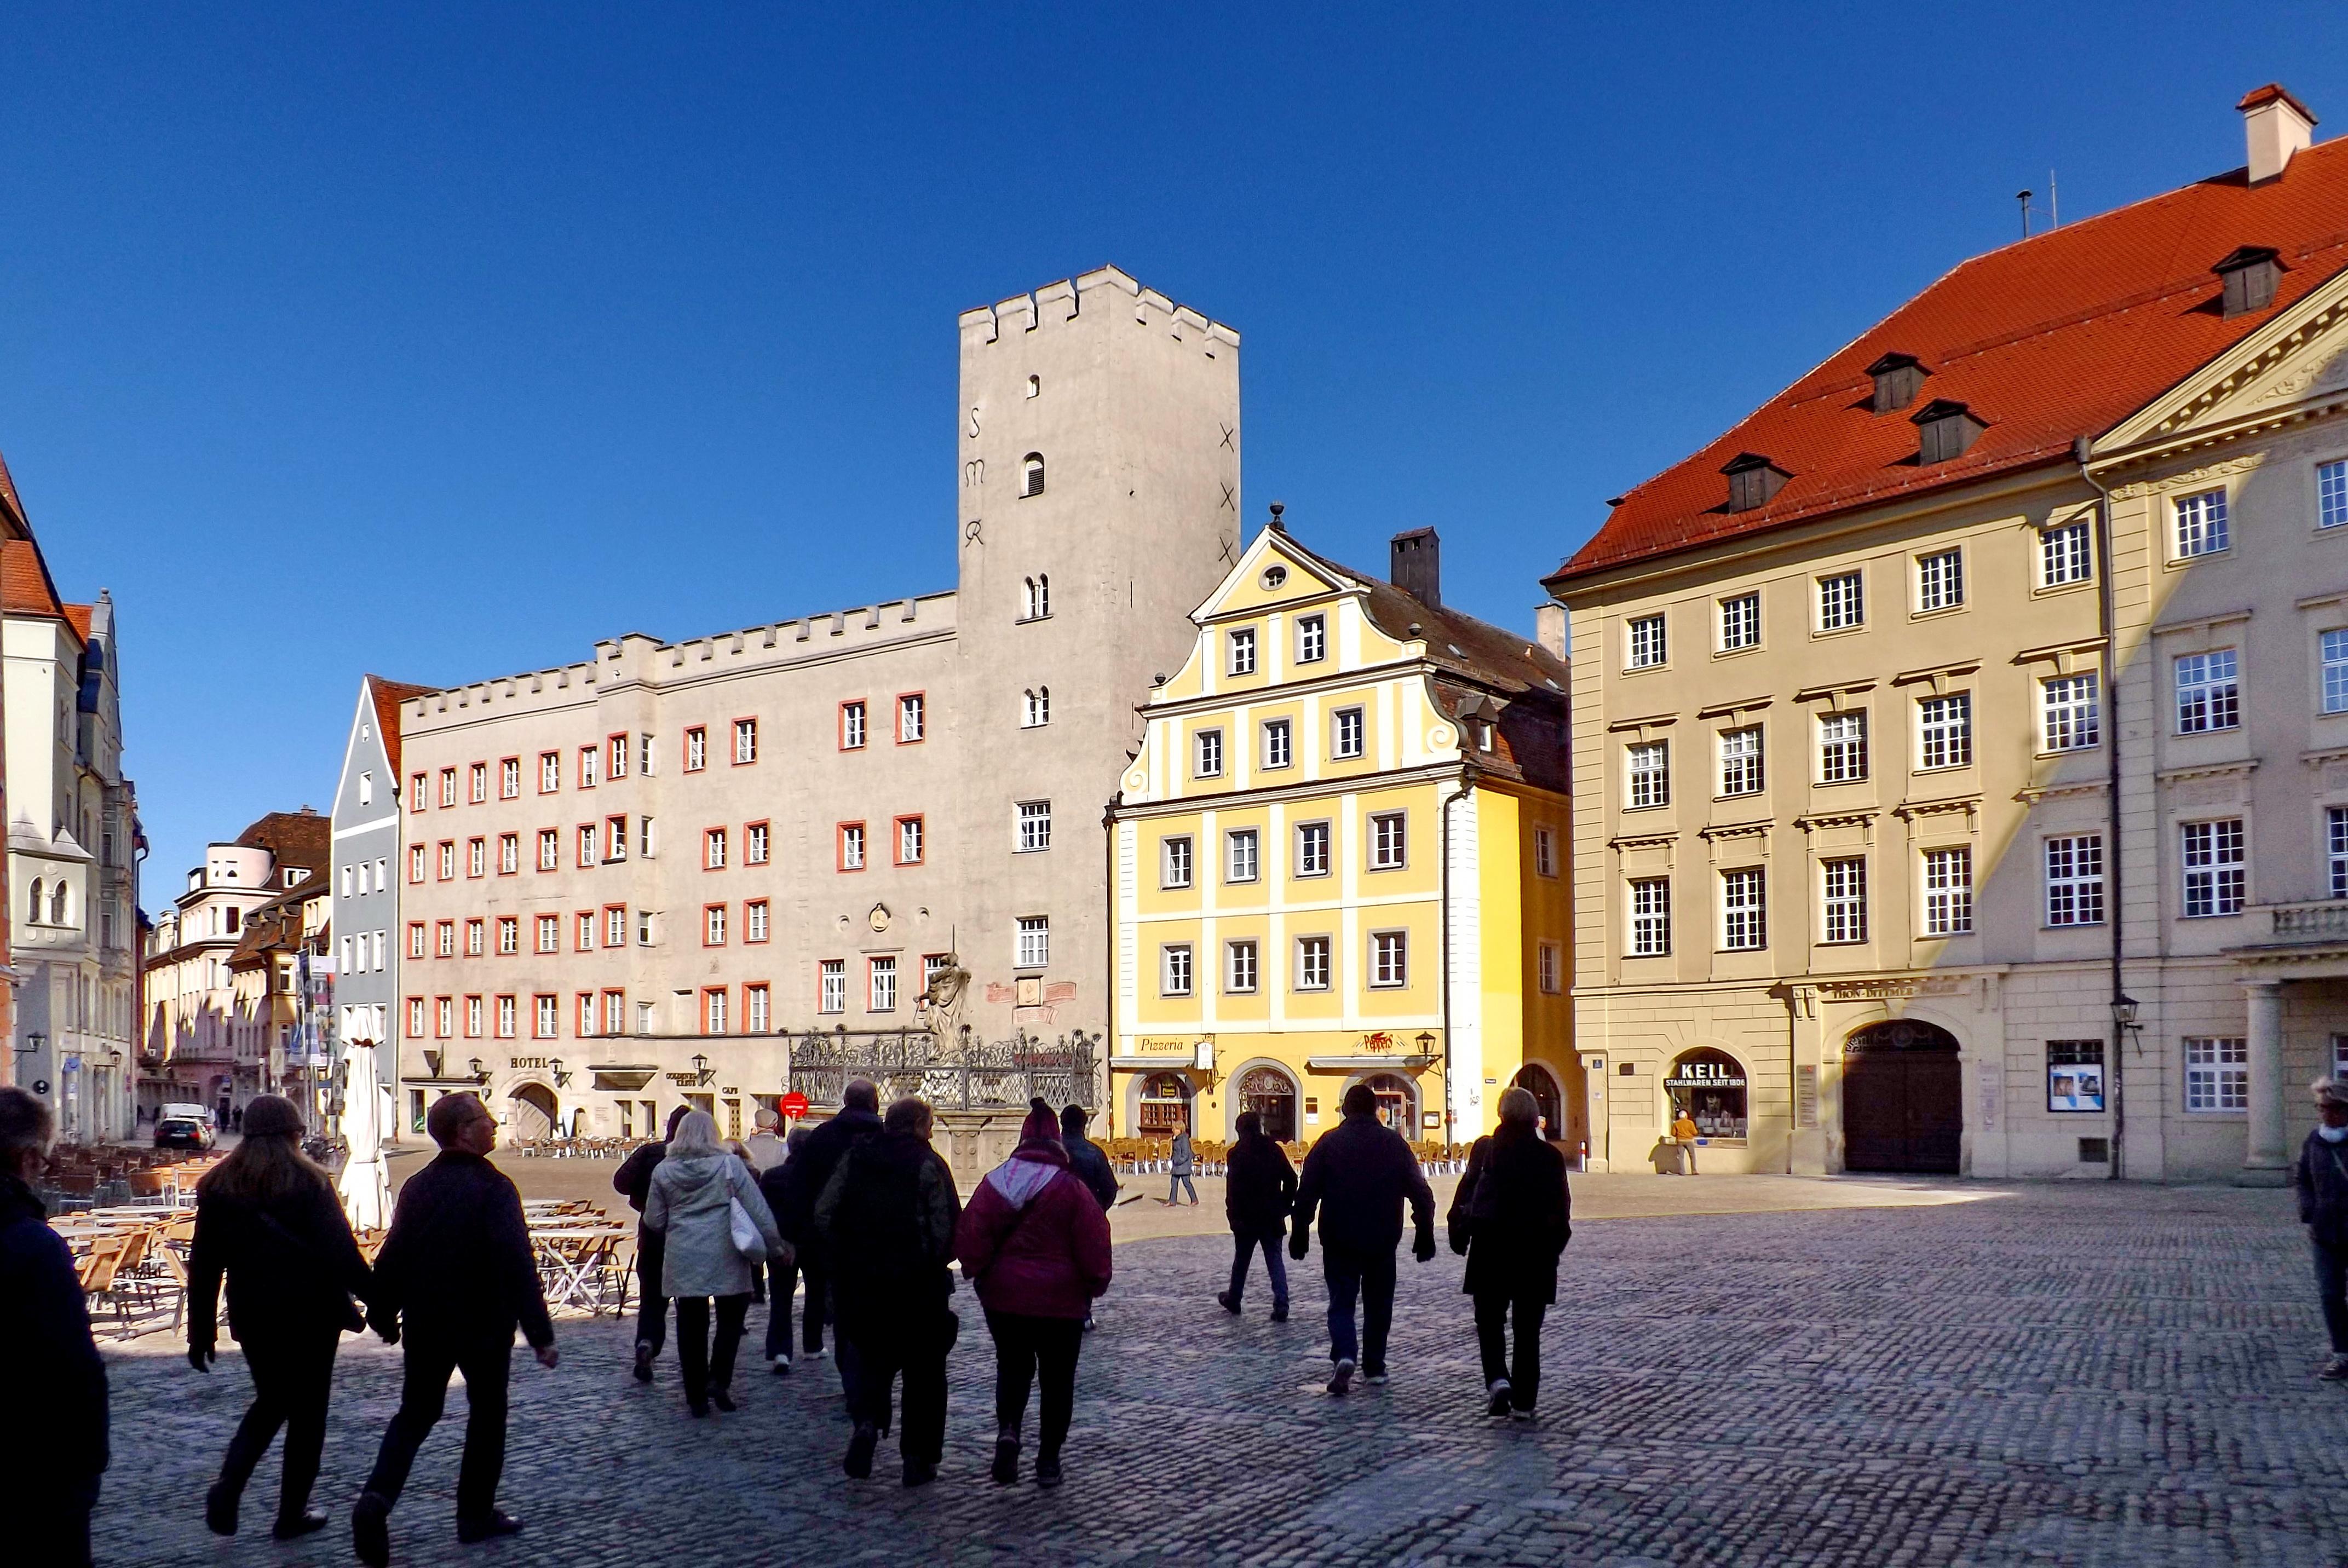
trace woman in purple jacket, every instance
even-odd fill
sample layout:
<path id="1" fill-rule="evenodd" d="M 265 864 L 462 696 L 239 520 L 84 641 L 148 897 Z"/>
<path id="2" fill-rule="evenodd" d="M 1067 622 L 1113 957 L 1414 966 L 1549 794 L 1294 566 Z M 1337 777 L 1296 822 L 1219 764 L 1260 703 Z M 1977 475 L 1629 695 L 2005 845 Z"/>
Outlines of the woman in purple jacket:
<path id="1" fill-rule="evenodd" d="M 1022 1427 L 1031 1385 L 1041 1372 L 1042 1392 L 1035 1480 L 1043 1486 L 1061 1483 L 1060 1455 L 1072 1419 L 1076 1371 L 1090 1303 L 1107 1289 L 1112 1272 L 1107 1217 L 1069 1165 L 1056 1120 L 1041 1100 L 1035 1100 L 1022 1128 L 1022 1141 L 1009 1160 L 987 1175 L 960 1218 L 954 1247 L 965 1277 L 973 1282 L 998 1351 L 996 1409 L 999 1429 L 992 1475 L 998 1483 L 1016 1482 Z"/>

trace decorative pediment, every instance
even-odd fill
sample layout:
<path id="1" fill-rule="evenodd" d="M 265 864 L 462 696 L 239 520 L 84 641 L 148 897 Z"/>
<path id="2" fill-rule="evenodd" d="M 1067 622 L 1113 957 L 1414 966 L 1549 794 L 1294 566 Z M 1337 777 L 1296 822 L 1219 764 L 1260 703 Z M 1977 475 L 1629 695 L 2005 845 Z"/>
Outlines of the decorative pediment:
<path id="1" fill-rule="evenodd" d="M 2306 405 L 2348 396 L 2348 271 L 2334 276 L 2096 443 L 2096 456 L 2106 456 L 2139 446 L 2163 446 L 2191 437 L 2239 434 L 2269 420 L 2304 413 Z"/>

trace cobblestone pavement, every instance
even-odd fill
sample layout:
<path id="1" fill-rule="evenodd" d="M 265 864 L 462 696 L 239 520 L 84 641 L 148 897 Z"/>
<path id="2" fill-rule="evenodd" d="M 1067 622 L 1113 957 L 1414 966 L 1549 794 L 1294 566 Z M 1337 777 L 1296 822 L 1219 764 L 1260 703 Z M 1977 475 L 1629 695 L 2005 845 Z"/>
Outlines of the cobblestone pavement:
<path id="1" fill-rule="evenodd" d="M 516 1540 L 460 1550 L 450 1524 L 462 1394 L 427 1449 L 393 1528 L 397 1561 L 506 1567 L 618 1563 L 1220 1564 L 2006 1564 L 2333 1563 L 2348 1556 L 2348 1391 L 2312 1380 L 2322 1336 L 2287 1194 L 2078 1184 L 1962 1189 L 1981 1200 L 1941 1205 L 1588 1222 L 1572 1243 L 1546 1337 L 1541 1421 L 1530 1427 L 1485 1419 L 1457 1259 L 1403 1269 L 1391 1386 L 1326 1398 L 1317 1258 L 1299 1283 L 1295 1320 L 1272 1327 L 1259 1284 L 1242 1320 L 1212 1304 L 1229 1247 L 1211 1238 L 1143 1239 L 1117 1249 L 1118 1279 L 1084 1356 L 1066 1485 L 1055 1493 L 989 1484 L 991 1348 L 967 1294 L 943 1478 L 925 1491 L 899 1489 L 890 1449 L 872 1482 L 845 1482 L 836 1466 L 846 1435 L 830 1368 L 782 1379 L 746 1368 L 742 1412 L 694 1422 L 684 1412 L 670 1354 L 649 1389 L 625 1377 L 626 1332 L 609 1320 L 561 1322 L 562 1367 L 551 1375 L 518 1358 L 504 1503 L 530 1522 Z M 396 1351 L 346 1339 L 320 1498 L 338 1513 L 334 1531 L 291 1547 L 265 1540 L 277 1471 L 273 1454 L 246 1499 L 247 1535 L 221 1543 L 202 1532 L 200 1497 L 249 1388 L 232 1354 L 201 1378 L 154 1337 L 115 1357 L 115 1455 L 98 1522 L 102 1563 L 348 1563 L 342 1520 L 395 1399 Z"/>

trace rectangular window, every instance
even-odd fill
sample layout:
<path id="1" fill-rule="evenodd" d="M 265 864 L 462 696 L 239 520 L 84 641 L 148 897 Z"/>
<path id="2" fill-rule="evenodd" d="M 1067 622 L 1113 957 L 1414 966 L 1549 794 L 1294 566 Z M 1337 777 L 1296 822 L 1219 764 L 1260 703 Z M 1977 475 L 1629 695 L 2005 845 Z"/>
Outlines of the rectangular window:
<path id="1" fill-rule="evenodd" d="M 578 911 L 574 917 L 574 950 L 582 952 L 593 950 L 597 917 L 594 911 Z"/>
<path id="2" fill-rule="evenodd" d="M 1972 764 L 1971 693 L 1954 693 L 1919 699 L 1919 770 L 1957 767 Z"/>
<path id="3" fill-rule="evenodd" d="M 1969 846 L 1925 850 L 1922 855 L 1924 932 L 1928 937 L 1969 934 L 1972 929 L 1972 854 Z"/>
<path id="4" fill-rule="evenodd" d="M 1365 755 L 1365 711 L 1357 706 L 1335 710 L 1332 715 L 1332 756 L 1340 760 L 1359 759 Z"/>
<path id="5" fill-rule="evenodd" d="M 722 903 L 705 906 L 705 947 L 717 947 L 726 945 L 727 924 L 727 907 Z"/>
<path id="6" fill-rule="evenodd" d="M 1666 633 L 1665 618 L 1660 614 L 1631 618 L 1627 623 L 1628 664 L 1631 669 L 1659 667 L 1666 662 Z"/>
<path id="7" fill-rule="evenodd" d="M 1331 984 L 1331 939 L 1326 936 L 1309 936 L 1297 938 L 1295 989 L 1303 991 L 1327 990 Z"/>
<path id="8" fill-rule="evenodd" d="M 869 960 L 868 1011 L 877 1013 L 893 1012 L 896 1009 L 898 985 L 897 958 L 892 956 L 876 956 Z"/>
<path id="9" fill-rule="evenodd" d="M 1326 657 L 1326 631 L 1325 616 L 1316 613 L 1299 617 L 1297 623 L 1297 663 L 1319 662 Z"/>
<path id="10" fill-rule="evenodd" d="M 520 921 L 517 917 L 499 917 L 498 920 L 498 953 L 501 956 L 513 956 L 520 952 L 519 938 Z"/>
<path id="11" fill-rule="evenodd" d="M 1540 991 L 1545 994 L 1558 994 L 1561 989 L 1561 953 L 1558 944 L 1543 942 L 1537 946 L 1537 982 Z"/>
<path id="12" fill-rule="evenodd" d="M 1952 549 L 1921 556 L 1917 559 L 1918 579 L 1918 611 L 1921 613 L 1953 608 L 1962 603 L 1964 592 L 1962 550 Z"/>
<path id="13" fill-rule="evenodd" d="M 552 752 L 541 753 L 539 760 L 540 773 L 539 793 L 545 794 L 555 793 L 560 787 L 560 762 L 559 753 Z"/>
<path id="14" fill-rule="evenodd" d="M 450 958 L 455 956 L 456 947 L 456 922 L 442 919 L 435 924 L 435 952 L 438 958 Z"/>
<path id="15" fill-rule="evenodd" d="M 517 1028 L 518 999 L 510 994 L 495 998 L 496 1038 L 510 1040 L 515 1038 Z"/>
<path id="16" fill-rule="evenodd" d="M 2248 1111 L 2248 1088 L 2247 1040 L 2240 1038 L 2187 1037 L 2183 1042 L 2185 1061 L 2185 1110 L 2188 1112 L 2239 1112 Z"/>
<path id="17" fill-rule="evenodd" d="M 654 946 L 654 917 L 651 911 L 639 909 L 636 913 L 636 942 L 639 947 L 647 948 Z"/>
<path id="18" fill-rule="evenodd" d="M 1823 943 L 1859 943 L 1867 940 L 1868 927 L 1866 861 L 1862 857 L 1825 860 L 1822 864 L 1823 907 Z"/>
<path id="19" fill-rule="evenodd" d="M 763 865 L 769 862 L 770 832 L 768 824 L 761 822 L 747 825 L 744 831 L 745 865 Z"/>
<path id="20" fill-rule="evenodd" d="M 1818 719 L 1820 748 L 1819 780 L 1823 784 L 1863 781 L 1868 775 L 1868 751 L 1866 734 L 1866 714 L 1861 711 L 1824 714 Z"/>
<path id="21" fill-rule="evenodd" d="M 519 835 L 509 833 L 500 835 L 499 841 L 499 874 L 503 875 L 512 875 L 518 872 L 520 861 Z"/>
<path id="22" fill-rule="evenodd" d="M 603 925 L 602 944 L 610 948 L 627 946 L 627 912 L 625 905 L 607 906 L 603 911 Z"/>
<path id="23" fill-rule="evenodd" d="M 638 845 L 638 855 L 647 858 L 652 857 L 655 852 L 654 819 L 648 815 L 639 817 Z"/>
<path id="24" fill-rule="evenodd" d="M 706 735 L 705 727 L 696 726 L 686 729 L 684 734 L 684 767 L 686 772 L 703 771 L 706 765 Z"/>
<path id="25" fill-rule="evenodd" d="M 501 799 L 517 799 L 520 793 L 520 765 L 519 757 L 510 757 L 500 760 L 499 794 Z"/>
<path id="26" fill-rule="evenodd" d="M 464 1032 L 467 1038 L 477 1039 L 482 1036 L 486 1020 L 484 999 L 481 996 L 474 995 L 464 998 Z"/>
<path id="27" fill-rule="evenodd" d="M 468 957 L 484 956 L 486 951 L 486 921 L 475 917 L 465 921 L 465 952 Z"/>
<path id="28" fill-rule="evenodd" d="M 2084 749 L 2096 745 L 2100 739 L 2099 675 L 2091 671 L 2074 675 L 2047 678 L 2041 682 L 2043 750 L 2050 753 Z"/>
<path id="29" fill-rule="evenodd" d="M 579 750 L 578 787 L 584 789 L 596 787 L 599 782 L 600 747 L 585 745 Z"/>
<path id="30" fill-rule="evenodd" d="M 837 831 L 837 868 L 842 872 L 860 871 L 865 867 L 866 825 L 861 823 L 840 824 Z"/>
<path id="31" fill-rule="evenodd" d="M 2040 580 L 2043 587 L 2055 587 L 2087 581 L 2091 575 L 2092 563 L 2090 527 L 2085 520 L 2045 528 L 2040 532 Z"/>
<path id="32" fill-rule="evenodd" d="M 770 988 L 765 984 L 752 984 L 745 988 L 747 1027 L 748 1031 L 755 1034 L 767 1033 L 771 1027 Z"/>
<path id="33" fill-rule="evenodd" d="M 1251 883 L 1257 880 L 1260 873 L 1260 840 L 1258 829 L 1232 830 L 1226 835 L 1227 851 L 1226 881 L 1230 883 Z"/>
<path id="34" fill-rule="evenodd" d="M 1375 813 L 1369 817 L 1370 845 L 1369 866 L 1374 870 L 1402 868 L 1407 863 L 1407 819 L 1405 812 Z"/>
<path id="35" fill-rule="evenodd" d="M 536 952 L 542 954 L 551 954 L 559 951 L 559 918 L 553 914 L 537 916 L 535 922 Z"/>
<path id="36" fill-rule="evenodd" d="M 1023 968 L 1039 968 L 1047 967 L 1049 956 L 1049 917 L 1031 916 L 1016 917 L 1015 967 Z"/>
<path id="37" fill-rule="evenodd" d="M 1226 962 L 1225 992 L 1234 994 L 1252 993 L 1257 989 L 1259 951 L 1257 943 L 1252 939 L 1231 940 L 1225 944 Z"/>
<path id="38" fill-rule="evenodd" d="M 579 992 L 575 997 L 576 1015 L 575 1033 L 581 1038 L 590 1038 L 595 1035 L 597 1020 L 597 999 L 594 992 Z"/>
<path id="39" fill-rule="evenodd" d="M 1861 572 L 1851 571 L 1818 579 L 1818 626 L 1821 632 L 1857 628 L 1864 624 L 1864 601 Z"/>
<path id="40" fill-rule="evenodd" d="M 1236 628 L 1228 633 L 1228 673 L 1234 676 L 1251 674 L 1256 671 L 1257 633 L 1253 628 Z"/>
<path id="41" fill-rule="evenodd" d="M 1161 839 L 1161 887 L 1166 888 L 1188 888 L 1193 884 L 1193 848 L 1191 837 L 1185 835 L 1170 835 Z"/>
<path id="42" fill-rule="evenodd" d="M 1724 797 L 1758 794 L 1764 789 L 1763 732 L 1758 725 L 1720 732 L 1719 745 L 1721 774 L 1720 793 Z"/>
<path id="43" fill-rule="evenodd" d="M 2227 550 L 2230 540 L 2227 493 L 2221 488 L 2175 498 L 2173 502 L 2176 528 L 2176 555 L 2181 560 Z"/>
<path id="44" fill-rule="evenodd" d="M 553 1039 L 559 1036 L 559 998 L 551 994 L 534 995 L 534 1037 L 541 1039 Z"/>
<path id="45" fill-rule="evenodd" d="M 2104 918 L 2105 892 L 2103 837 L 2099 835 L 2073 835 L 2048 838 L 2044 845 L 2045 925 L 2053 927 L 2101 924 Z"/>
<path id="46" fill-rule="evenodd" d="M 727 864 L 727 830 L 722 826 L 705 830 L 705 869 L 722 869 Z"/>
<path id="47" fill-rule="evenodd" d="M 444 881 L 453 879 L 456 875 L 456 846 L 453 841 L 441 841 L 438 846 L 438 879 Z"/>
<path id="48" fill-rule="evenodd" d="M 838 1014 L 845 1011 L 845 961 L 840 959 L 825 959 L 819 963 L 819 1013 Z"/>
<path id="49" fill-rule="evenodd" d="M 457 771 L 453 766 L 441 769 L 439 776 L 438 804 L 445 808 L 456 806 L 458 801 Z"/>
<path id="50" fill-rule="evenodd" d="M 2326 844 L 2329 897 L 2336 899 L 2348 898 L 2348 806 L 2327 806 L 2325 813 Z"/>
<path id="51" fill-rule="evenodd" d="M 541 829 L 538 835 L 538 870 L 551 871 L 558 868 L 560 861 L 559 834 L 556 829 Z"/>
<path id="52" fill-rule="evenodd" d="M 925 694 L 917 692 L 900 695 L 897 700 L 897 743 L 902 744 L 919 743 L 925 738 Z"/>
<path id="53" fill-rule="evenodd" d="M 724 1035 L 729 1030 L 729 993 L 725 988 L 705 988 L 702 997 L 702 1032 L 707 1035 Z"/>
<path id="54" fill-rule="evenodd" d="M 1634 878 L 1629 883 L 1630 905 L 1630 950 L 1632 956 L 1661 956 L 1671 952 L 1671 897 L 1668 878 Z"/>
<path id="55" fill-rule="evenodd" d="M 866 745 L 866 704 L 861 700 L 841 703 L 839 710 L 839 748 L 845 750 L 860 749 Z"/>
<path id="56" fill-rule="evenodd" d="M 427 807 L 427 779 L 426 774 L 420 772 L 411 775 L 409 797 L 409 810 L 420 813 Z M 419 1029 L 417 1032 L 420 1035 L 420 1017 L 418 1017 Z M 421 1004 L 419 999 L 417 1003 L 419 1009 Z"/>
<path id="57" fill-rule="evenodd" d="M 2317 464 L 2316 474 L 2318 495 L 2318 522 L 2321 528 L 2331 528 L 2348 524 L 2348 460 L 2333 460 Z"/>
<path id="58" fill-rule="evenodd" d="M 1262 767 L 1266 769 L 1286 768 L 1292 763 L 1292 722 L 1283 718 L 1265 722 L 1262 728 Z"/>
<path id="59" fill-rule="evenodd" d="M 1326 821 L 1298 823 L 1295 832 L 1295 856 L 1294 876 L 1301 877 L 1327 876 L 1331 869 L 1331 824 Z"/>
<path id="60" fill-rule="evenodd" d="M 599 829 L 595 824 L 579 825 L 576 832 L 578 864 L 581 868 L 592 868 L 599 859 Z"/>
<path id="61" fill-rule="evenodd" d="M 422 959 L 427 954 L 427 927 L 423 922 L 411 922 L 408 927 L 408 955 L 410 958 Z"/>
<path id="62" fill-rule="evenodd" d="M 1402 988 L 1408 984 L 1407 934 L 1402 931 L 1373 932 L 1370 938 L 1370 986 L 1378 989 Z"/>
<path id="63" fill-rule="evenodd" d="M 444 996 L 435 998 L 435 1033 L 438 1038 L 447 1039 L 454 1034 L 454 998 Z"/>
<path id="64" fill-rule="evenodd" d="M 1724 871 L 1721 876 L 1722 947 L 1729 950 L 1756 950 L 1766 947 L 1766 869 L 1756 867 Z"/>
<path id="65" fill-rule="evenodd" d="M 926 954 L 922 959 L 922 981 L 924 991 L 929 993 L 934 988 L 940 977 L 954 966 L 953 955 L 943 954 Z"/>
<path id="66" fill-rule="evenodd" d="M 1187 997 L 1192 994 L 1193 980 L 1192 967 L 1192 948 L 1188 944 L 1168 944 L 1161 947 L 1161 995 L 1168 997 Z"/>
<path id="67" fill-rule="evenodd" d="M 615 1036 L 624 1033 L 626 1026 L 625 992 L 618 990 L 602 991 L 602 1032 L 608 1035 Z"/>
<path id="68" fill-rule="evenodd" d="M 487 846 L 485 838 L 476 837 L 468 841 L 467 856 L 468 876 L 471 877 L 480 877 L 487 873 Z"/>
<path id="69" fill-rule="evenodd" d="M 2180 824 L 2184 915 L 2189 918 L 2240 914 L 2245 899 L 2244 825 L 2240 818 Z"/>
<path id="70" fill-rule="evenodd" d="M 1758 647 L 1761 640 L 1760 599 L 1757 591 L 1725 598 L 1719 601 L 1720 649 L 1725 652 Z"/>
<path id="71" fill-rule="evenodd" d="M 1631 743 L 1626 749 L 1628 770 L 1627 808 L 1636 809 L 1666 805 L 1670 801 L 1668 742 Z"/>
<path id="72" fill-rule="evenodd" d="M 2348 629 L 2322 630 L 2319 640 L 2322 699 L 2322 712 L 2328 714 L 2348 712 Z"/>
<path id="73" fill-rule="evenodd" d="M 486 763 L 470 764 L 468 773 L 469 798 L 471 804 L 483 804 L 488 798 L 488 770 Z"/>
<path id="74" fill-rule="evenodd" d="M 638 736 L 638 772 L 644 776 L 654 776 L 655 773 L 655 753 L 654 734 L 644 733 Z M 642 1004 L 647 1007 L 651 1004 Z"/>
<path id="75" fill-rule="evenodd" d="M 1218 777 L 1221 775 L 1223 765 L 1223 736 L 1220 728 L 1199 731 L 1194 737 L 1194 776 L 1200 778 Z"/>
<path id="76" fill-rule="evenodd" d="M 925 855 L 925 821 L 922 815 L 899 817 L 895 821 L 895 860 L 899 866 L 913 866 L 922 864 Z"/>
<path id="77" fill-rule="evenodd" d="M 422 845 L 411 846 L 409 854 L 409 881 L 414 884 L 421 884 L 426 880 L 427 862 L 427 851 Z"/>
<path id="78" fill-rule="evenodd" d="M 426 1030 L 425 1001 L 422 997 L 412 997 L 407 999 L 407 1032 L 410 1038 L 420 1039 L 425 1037 Z"/>
<path id="79" fill-rule="evenodd" d="M 606 754 L 606 777 L 615 781 L 627 777 L 631 751 L 630 739 L 624 734 L 608 736 L 605 745 Z"/>
<path id="80" fill-rule="evenodd" d="M 2237 654 L 2230 649 L 2179 656 L 2173 661 L 2178 733 L 2197 733 L 2237 727 L 2240 722 Z"/>
<path id="81" fill-rule="evenodd" d="M 1559 874 L 1556 849 L 1556 836 L 1552 829 L 1544 825 L 1536 825 L 1533 830 L 1533 850 L 1534 868 L 1537 875 L 1543 877 L 1554 877 Z"/>
<path id="82" fill-rule="evenodd" d="M 733 761 L 737 766 L 756 763 L 757 753 L 757 723 L 754 717 L 735 720 L 733 726 Z"/>

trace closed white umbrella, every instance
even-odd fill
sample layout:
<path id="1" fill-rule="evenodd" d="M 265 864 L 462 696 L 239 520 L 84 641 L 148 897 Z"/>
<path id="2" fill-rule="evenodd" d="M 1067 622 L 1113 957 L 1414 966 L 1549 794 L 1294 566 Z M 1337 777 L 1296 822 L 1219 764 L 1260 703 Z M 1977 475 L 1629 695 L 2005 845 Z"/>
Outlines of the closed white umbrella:
<path id="1" fill-rule="evenodd" d="M 377 1063 L 377 1046 L 370 1042 L 355 1043 L 348 1055 L 343 1124 L 348 1155 L 338 1184 L 347 1217 L 355 1229 L 377 1229 L 386 1225 L 390 1206 L 387 1178 L 382 1147 L 385 1112 Z"/>

